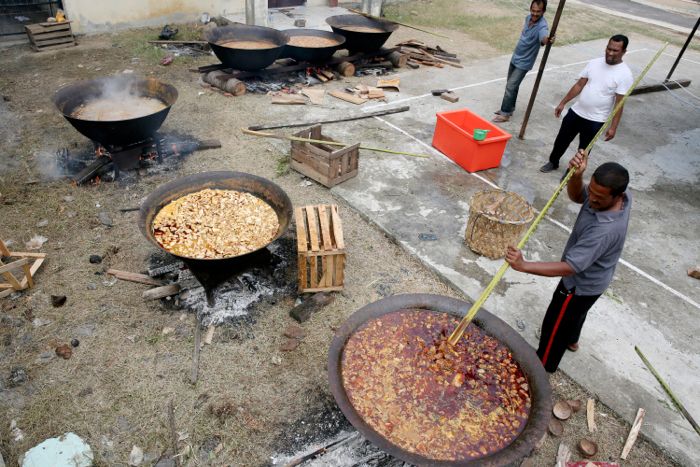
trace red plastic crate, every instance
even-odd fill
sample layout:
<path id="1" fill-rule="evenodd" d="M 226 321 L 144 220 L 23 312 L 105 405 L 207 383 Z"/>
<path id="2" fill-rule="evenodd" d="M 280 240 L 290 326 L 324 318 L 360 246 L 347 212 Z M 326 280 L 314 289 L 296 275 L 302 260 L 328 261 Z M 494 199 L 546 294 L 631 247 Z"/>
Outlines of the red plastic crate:
<path id="1" fill-rule="evenodd" d="M 473 172 L 498 167 L 508 141 L 512 136 L 488 121 L 466 109 L 438 112 L 432 145 L 469 172 Z M 480 141 L 474 140 L 473 133 L 474 129 L 490 130 L 484 140 Z"/>

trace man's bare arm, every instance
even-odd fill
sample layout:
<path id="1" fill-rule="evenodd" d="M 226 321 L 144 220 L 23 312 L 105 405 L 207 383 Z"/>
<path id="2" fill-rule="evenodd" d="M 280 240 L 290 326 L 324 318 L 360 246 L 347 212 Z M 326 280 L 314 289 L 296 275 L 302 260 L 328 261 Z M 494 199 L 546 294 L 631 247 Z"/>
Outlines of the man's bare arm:
<path id="1" fill-rule="evenodd" d="M 571 201 L 582 204 L 584 200 L 584 189 L 583 174 L 587 166 L 587 152 L 583 149 L 579 149 L 575 155 L 570 161 L 568 167 L 569 170 L 574 167 L 576 168 L 576 172 L 571 177 L 567 185 L 567 193 Z"/>
<path id="2" fill-rule="evenodd" d="M 567 262 L 533 262 L 524 260 L 521 250 L 509 245 L 506 255 L 506 260 L 514 270 L 521 272 L 548 277 L 563 277 L 575 274 L 574 270 Z"/>
<path id="3" fill-rule="evenodd" d="M 622 116 L 623 111 L 623 107 L 620 107 L 619 111 L 615 115 L 612 120 L 610 126 L 607 130 L 605 136 L 605 141 L 609 141 L 615 137 L 617 128 Z M 624 99 L 624 95 L 616 94 L 615 99 L 615 107 Z"/>
<path id="4" fill-rule="evenodd" d="M 580 94 L 587 82 L 589 78 L 580 78 L 572 87 L 564 97 L 561 101 L 559 105 L 555 109 L 555 115 L 558 119 L 566 104 Z"/>

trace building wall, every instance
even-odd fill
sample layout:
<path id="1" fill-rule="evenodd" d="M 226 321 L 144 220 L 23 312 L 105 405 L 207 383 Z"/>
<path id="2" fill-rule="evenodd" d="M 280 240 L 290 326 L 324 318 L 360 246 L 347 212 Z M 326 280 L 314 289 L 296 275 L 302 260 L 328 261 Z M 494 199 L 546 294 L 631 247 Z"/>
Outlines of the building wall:
<path id="1" fill-rule="evenodd" d="M 121 0 L 116 2 L 109 0 L 62 0 L 69 19 L 73 21 L 72 26 L 75 33 L 92 33 L 110 31 L 132 27 L 149 26 L 161 26 L 168 23 L 180 23 L 197 21 L 203 12 L 207 12 L 212 16 L 236 14 L 243 14 L 245 10 L 245 0 Z M 328 0 L 307 0 L 306 6 L 327 5 Z"/>

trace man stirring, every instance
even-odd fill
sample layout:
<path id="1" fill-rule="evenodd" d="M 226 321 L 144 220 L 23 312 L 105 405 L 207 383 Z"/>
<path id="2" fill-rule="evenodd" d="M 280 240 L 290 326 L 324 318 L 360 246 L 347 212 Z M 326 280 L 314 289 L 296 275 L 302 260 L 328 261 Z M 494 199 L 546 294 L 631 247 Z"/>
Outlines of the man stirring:
<path id="1" fill-rule="evenodd" d="M 569 168 L 575 167 L 576 171 L 568 183 L 567 192 L 570 199 L 582 206 L 561 258 L 559 262 L 542 262 L 526 261 L 520 250 L 511 246 L 507 249 L 506 260 L 514 270 L 546 277 L 562 277 L 555 291 L 543 321 L 537 354 L 548 372 L 555 372 L 566 350 L 577 351 L 581 330 L 589 310 L 612 281 L 614 271 L 622 252 L 627 231 L 632 201 L 630 195 L 626 191 L 629 180 L 628 171 L 618 163 L 610 162 L 604 163 L 595 170 L 588 186 L 584 185 L 583 174 L 587 166 L 587 153 L 580 149 L 569 163 Z"/>

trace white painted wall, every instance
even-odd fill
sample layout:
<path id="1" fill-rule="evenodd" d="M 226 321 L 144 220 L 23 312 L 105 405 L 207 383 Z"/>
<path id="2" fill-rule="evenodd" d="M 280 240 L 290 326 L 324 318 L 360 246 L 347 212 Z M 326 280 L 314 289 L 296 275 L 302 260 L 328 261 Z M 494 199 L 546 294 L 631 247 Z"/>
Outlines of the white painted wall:
<path id="1" fill-rule="evenodd" d="M 149 26 L 160 26 L 170 23 L 180 23 L 197 21 L 203 12 L 209 13 L 212 17 L 220 15 L 243 14 L 245 10 L 246 0 L 121 0 L 117 2 L 106 0 L 63 0 L 64 8 L 72 24 L 74 32 L 81 33 L 91 33 L 111 31 L 132 27 Z M 328 5 L 328 0 L 307 0 L 306 6 Z"/>

